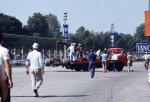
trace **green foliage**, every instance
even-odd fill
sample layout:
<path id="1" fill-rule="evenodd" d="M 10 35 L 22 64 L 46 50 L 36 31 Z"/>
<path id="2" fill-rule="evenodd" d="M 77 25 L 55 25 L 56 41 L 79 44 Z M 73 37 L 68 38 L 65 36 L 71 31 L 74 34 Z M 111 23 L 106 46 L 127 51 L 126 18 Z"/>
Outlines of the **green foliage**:
<path id="1" fill-rule="evenodd" d="M 48 24 L 46 18 L 46 17 L 39 13 L 34 13 L 32 17 L 29 17 L 27 24 L 28 23 L 27 27 L 28 25 L 28 30 L 32 32 L 33 33 L 39 33 L 40 35 L 39 36 L 43 37 L 47 37 L 48 35 Z"/>
<path id="2" fill-rule="evenodd" d="M 0 32 L 7 33 L 12 33 L 21 34 L 22 30 L 22 24 L 19 20 L 14 17 L 9 16 L 2 13 L 0 13 Z"/>
<path id="3" fill-rule="evenodd" d="M 70 41 L 73 42 L 77 43 L 81 43 L 82 45 L 85 50 L 90 50 L 91 48 L 95 50 L 98 50 L 100 47 L 102 51 L 105 48 L 109 48 L 110 46 L 110 32 L 104 32 L 106 33 L 100 32 L 100 33 L 86 30 L 82 25 L 76 32 L 75 34 L 71 34 L 70 37 Z M 115 46 L 113 47 L 122 47 L 126 49 L 130 49 L 134 47 L 131 46 L 135 43 L 131 43 L 133 42 L 133 37 L 131 35 L 127 34 L 119 33 L 121 34 L 115 33 L 115 37 L 114 42 L 115 40 Z"/>
<path id="4" fill-rule="evenodd" d="M 3 44 L 6 46 L 16 46 L 20 47 L 25 46 L 29 48 L 31 47 L 34 42 L 37 42 L 39 44 L 40 48 L 49 49 L 55 49 L 56 45 L 56 38 L 51 38 L 37 37 L 33 37 L 29 36 L 21 35 L 8 34 L 4 33 L 4 40 Z M 63 48 L 61 47 L 60 47 L 58 48 Z"/>
<path id="5" fill-rule="evenodd" d="M 150 39 L 149 38 L 144 36 L 144 23 L 140 25 L 136 28 L 136 32 L 133 37 L 136 43 L 150 43 Z"/>
<path id="6" fill-rule="evenodd" d="M 61 25 L 58 20 L 57 18 L 58 17 L 52 14 L 48 14 L 50 15 L 45 15 L 49 28 L 48 31 L 48 35 L 49 37 L 53 37 L 60 38 L 62 33 L 60 30 L 61 29 Z"/>

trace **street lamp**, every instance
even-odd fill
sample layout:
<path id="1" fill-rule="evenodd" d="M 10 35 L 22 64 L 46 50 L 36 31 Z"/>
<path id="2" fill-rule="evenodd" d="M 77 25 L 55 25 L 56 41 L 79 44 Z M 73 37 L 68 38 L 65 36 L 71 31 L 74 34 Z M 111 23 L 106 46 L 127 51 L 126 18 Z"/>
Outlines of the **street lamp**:
<path id="1" fill-rule="evenodd" d="M 114 47 L 114 32 L 115 34 L 114 29 L 114 23 L 112 23 L 111 26 L 110 34 L 111 42 L 110 46 L 113 47 Z"/>
<path id="2" fill-rule="evenodd" d="M 67 43 L 68 41 L 68 25 L 66 24 L 67 18 L 67 12 L 65 12 L 64 15 L 64 22 L 63 26 L 64 32 L 64 43 Z M 66 45 L 64 45 L 64 57 L 66 60 Z"/>

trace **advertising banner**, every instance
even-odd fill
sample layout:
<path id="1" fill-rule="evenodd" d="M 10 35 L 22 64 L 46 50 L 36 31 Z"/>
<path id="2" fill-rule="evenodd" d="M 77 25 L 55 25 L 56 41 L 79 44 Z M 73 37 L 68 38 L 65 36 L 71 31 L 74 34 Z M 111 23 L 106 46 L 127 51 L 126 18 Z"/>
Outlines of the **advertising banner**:
<path id="1" fill-rule="evenodd" d="M 63 25 L 64 31 L 64 42 L 67 43 L 68 41 L 68 25 L 66 24 Z"/>
<path id="2" fill-rule="evenodd" d="M 147 36 L 150 36 L 150 11 L 145 11 L 145 34 L 143 35 Z"/>
<path id="3" fill-rule="evenodd" d="M 150 53 L 150 43 L 137 43 L 136 46 L 136 53 L 143 53 L 147 52 Z"/>

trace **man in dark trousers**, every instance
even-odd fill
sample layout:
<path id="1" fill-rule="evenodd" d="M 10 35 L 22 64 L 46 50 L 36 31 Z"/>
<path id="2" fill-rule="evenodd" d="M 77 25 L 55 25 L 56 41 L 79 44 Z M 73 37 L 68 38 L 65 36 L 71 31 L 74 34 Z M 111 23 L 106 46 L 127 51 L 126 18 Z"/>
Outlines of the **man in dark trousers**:
<path id="1" fill-rule="evenodd" d="M 94 77 L 95 71 L 95 65 L 96 55 L 94 53 L 93 49 L 90 50 L 89 59 L 89 71 L 92 79 Z"/>
<path id="2" fill-rule="evenodd" d="M 118 64 L 118 57 L 123 54 L 123 50 L 122 49 L 121 53 L 117 54 L 115 51 L 111 59 L 112 61 L 113 59 L 113 71 L 115 72 L 116 69 L 119 73 Z"/>

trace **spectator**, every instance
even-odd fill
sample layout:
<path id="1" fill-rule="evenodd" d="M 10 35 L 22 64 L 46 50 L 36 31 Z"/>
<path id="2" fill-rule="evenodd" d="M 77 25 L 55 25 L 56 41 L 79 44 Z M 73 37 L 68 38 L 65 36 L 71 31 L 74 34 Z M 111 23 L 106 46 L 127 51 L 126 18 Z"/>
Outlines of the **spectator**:
<path id="1" fill-rule="evenodd" d="M 77 47 L 77 52 L 76 50 L 77 58 L 78 59 L 82 59 L 83 57 L 83 56 L 82 52 L 80 52 L 82 49 L 80 42 Z M 78 52 L 78 50 L 79 50 L 79 51 Z"/>
<path id="2" fill-rule="evenodd" d="M 89 71 L 92 79 L 94 77 L 95 73 L 95 65 L 96 55 L 94 53 L 93 49 L 90 50 L 91 53 L 89 55 Z"/>
<path id="3" fill-rule="evenodd" d="M 143 60 L 144 58 L 145 60 L 144 66 L 146 70 L 148 70 L 149 64 L 150 55 L 146 52 L 144 56 L 142 56 Z"/>
<path id="4" fill-rule="evenodd" d="M 11 66 L 9 60 L 9 52 L 7 48 L 6 50 L 6 48 L 2 46 L 3 36 L 0 32 L 0 83 L 1 95 L 2 99 L 1 97 L 1 102 L 8 102 L 8 98 L 6 97 L 10 97 L 7 95 L 9 94 L 8 91 L 9 89 L 7 88 L 12 88 L 13 86 L 12 77 L 12 73 Z M 8 85 L 6 81 L 6 80 L 8 80 Z"/>
<path id="5" fill-rule="evenodd" d="M 114 53 L 111 60 L 113 60 L 113 71 L 115 72 L 116 69 L 119 73 L 118 62 L 118 56 L 119 56 L 123 53 L 123 49 L 120 54 L 117 54 L 115 51 Z"/>
<path id="6" fill-rule="evenodd" d="M 129 51 L 127 55 L 128 65 L 128 72 L 132 71 L 133 73 L 133 57 L 130 53 Z"/>
<path id="7" fill-rule="evenodd" d="M 75 43 L 71 43 L 71 44 L 67 50 L 68 52 L 69 50 L 69 60 L 72 61 L 73 60 L 74 62 L 75 58 Z"/>
<path id="8" fill-rule="evenodd" d="M 108 54 L 107 54 L 105 49 L 102 55 L 101 54 L 102 60 L 102 65 L 104 74 L 105 73 L 107 72 L 107 62 Z"/>
<path id="9" fill-rule="evenodd" d="M 38 91 L 38 90 L 42 84 L 43 80 L 43 78 L 42 74 L 44 74 L 44 67 L 43 65 L 42 54 L 36 50 L 38 50 L 38 44 L 36 43 L 34 43 L 32 47 L 33 47 L 33 51 L 29 52 L 29 53 L 26 60 L 26 70 L 27 68 L 26 72 L 28 76 L 29 72 L 29 64 L 30 66 L 30 70 L 32 85 L 32 89 L 35 95 L 33 96 L 37 97 L 39 96 Z"/>
<path id="10" fill-rule="evenodd" d="M 96 53 L 97 58 L 100 59 L 101 55 L 101 52 L 100 47 Z"/>

